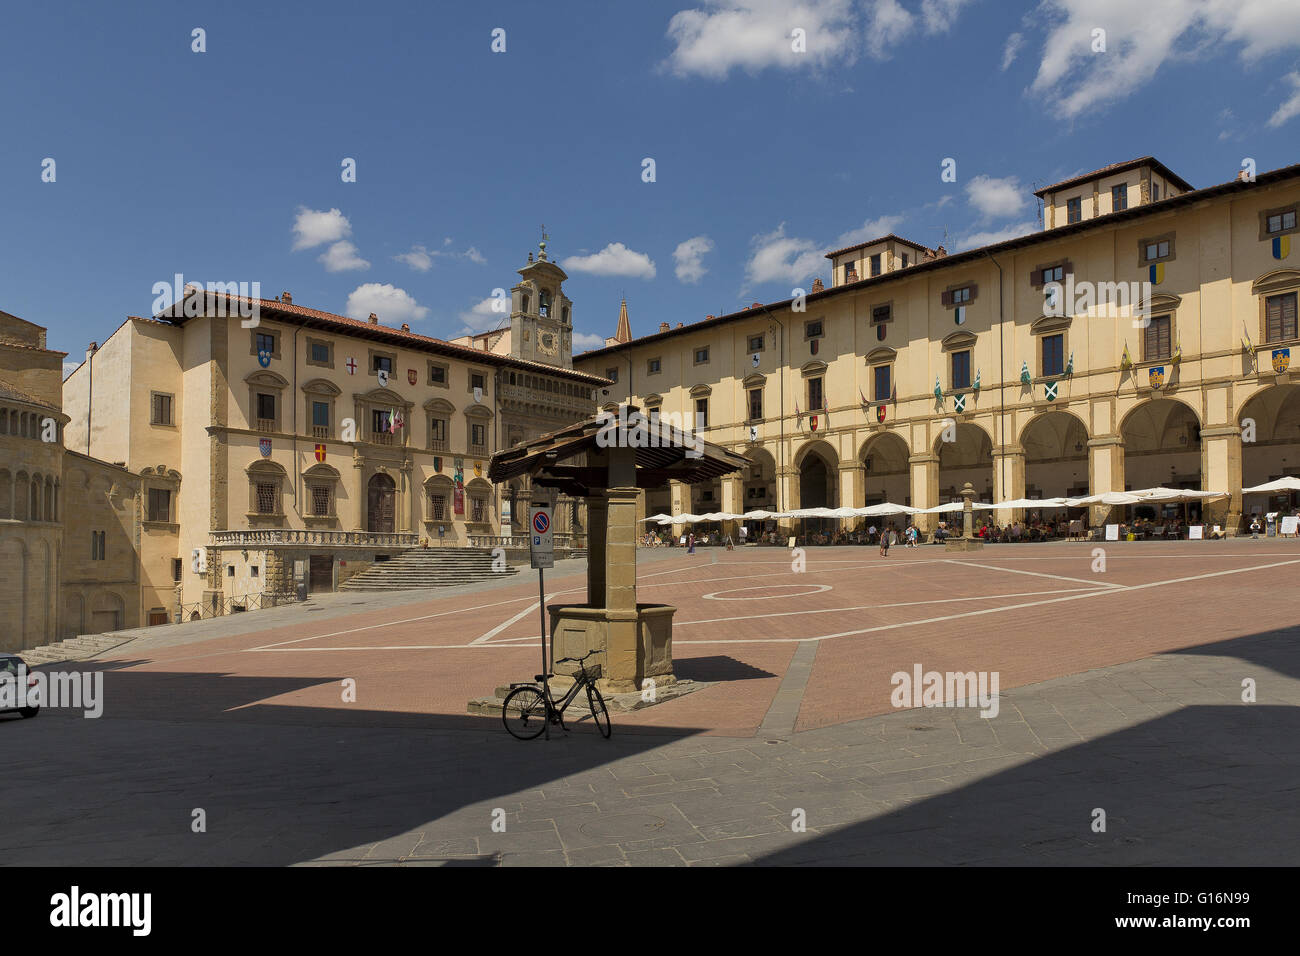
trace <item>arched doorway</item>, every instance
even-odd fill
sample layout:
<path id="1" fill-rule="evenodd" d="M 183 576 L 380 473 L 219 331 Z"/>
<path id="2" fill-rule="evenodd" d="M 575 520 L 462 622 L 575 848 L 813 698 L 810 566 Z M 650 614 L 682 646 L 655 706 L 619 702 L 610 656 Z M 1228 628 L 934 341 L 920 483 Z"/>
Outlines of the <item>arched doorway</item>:
<path id="1" fill-rule="evenodd" d="M 864 507 L 884 503 L 910 505 L 910 489 L 909 449 L 905 440 L 891 432 L 871 437 L 864 445 L 860 457 L 864 472 Z"/>
<path id="2" fill-rule="evenodd" d="M 1025 455 L 1025 498 L 1080 497 L 1089 495 L 1089 471 L 1088 436 L 1085 424 L 1074 414 L 1063 411 L 1049 411 L 1031 420 L 1021 434 L 1020 443 Z"/>
<path id="3" fill-rule="evenodd" d="M 961 502 L 960 491 L 968 481 L 975 491 L 976 501 L 991 502 L 993 495 L 993 466 L 991 437 L 982 427 L 969 423 L 960 423 L 950 426 L 953 430 L 947 433 L 953 440 L 946 440 L 942 432 L 936 444 L 938 459 L 938 503 Z"/>
<path id="4" fill-rule="evenodd" d="M 367 485 L 367 531 L 371 533 L 392 533 L 395 529 L 395 483 L 391 477 L 381 472 L 372 476 Z"/>
<path id="5" fill-rule="evenodd" d="M 819 442 L 804 449 L 798 462 L 799 474 L 799 509 L 824 507 L 833 508 L 837 506 L 836 468 L 837 459 L 833 450 L 823 442 Z M 802 522 L 805 533 L 819 532 L 830 533 L 839 524 L 836 518 L 804 518 Z"/>
<path id="6" fill-rule="evenodd" d="M 1199 419 L 1192 409 L 1180 401 L 1169 399 L 1153 399 L 1141 403 L 1124 418 L 1120 429 L 1124 444 L 1125 490 L 1133 490 L 1159 486 L 1197 489 L 1201 488 L 1201 447 Z M 1200 521 L 1201 503 L 1193 502 L 1185 505 L 1177 503 L 1158 503 L 1130 506 L 1130 517 L 1157 520 L 1184 518 L 1194 523 Z"/>
<path id="7" fill-rule="evenodd" d="M 1300 385 L 1277 385 L 1262 390 L 1248 400 L 1237 419 L 1242 429 L 1242 488 L 1250 487 L 1288 476 L 1300 477 Z M 1284 491 L 1272 494 L 1254 494 L 1242 497 L 1242 517 L 1248 522 L 1251 514 L 1264 514 L 1275 511 L 1291 514 L 1300 502 L 1300 493 Z"/>

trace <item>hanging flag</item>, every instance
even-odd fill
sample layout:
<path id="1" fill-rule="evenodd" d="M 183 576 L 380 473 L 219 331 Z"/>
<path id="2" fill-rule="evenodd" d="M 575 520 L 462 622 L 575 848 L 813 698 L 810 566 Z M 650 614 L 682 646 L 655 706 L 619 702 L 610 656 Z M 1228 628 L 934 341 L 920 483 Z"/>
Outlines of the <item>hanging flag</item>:
<path id="1" fill-rule="evenodd" d="M 974 392 L 978 392 L 981 388 L 981 377 L 982 371 L 977 368 L 977 373 L 972 387 Z"/>
<path id="2" fill-rule="evenodd" d="M 943 400 L 943 394 L 939 378 L 937 375 L 933 393 L 936 399 L 942 404 Z"/>
<path id="3" fill-rule="evenodd" d="M 1028 385 L 1032 384 L 1032 377 L 1027 365 L 1027 361 L 1022 360 L 1022 369 L 1020 375 L 1020 380 L 1022 384 Z"/>
<path id="4" fill-rule="evenodd" d="M 1048 402 L 1054 401 L 1057 397 L 1057 391 L 1059 383 L 1059 380 L 1052 382 L 1045 382 L 1045 397 Z"/>
<path id="5" fill-rule="evenodd" d="M 829 425 L 829 412 L 828 399 L 824 391 L 823 396 L 823 402 L 822 411 L 825 416 L 828 427 Z"/>
<path id="6" fill-rule="evenodd" d="M 1123 370 L 1131 369 L 1133 364 L 1126 342 L 1125 342 L 1120 362 L 1120 368 Z"/>
<path id="7" fill-rule="evenodd" d="M 1181 350 L 1180 335 L 1176 341 L 1174 351 L 1170 361 L 1174 364 L 1177 364 L 1181 362 Z"/>
<path id="8" fill-rule="evenodd" d="M 354 358 L 350 357 L 345 364 L 349 375 L 355 374 L 357 364 Z"/>
<path id="9" fill-rule="evenodd" d="M 864 407 L 869 407 L 870 404 L 863 394 L 859 386 L 859 391 L 860 395 L 861 403 Z"/>
<path id="10" fill-rule="evenodd" d="M 1249 332 L 1244 322 L 1243 323 L 1243 331 L 1244 335 L 1243 344 L 1243 348 L 1253 356 L 1256 354 L 1256 350 L 1250 337 Z"/>
<path id="11" fill-rule="evenodd" d="M 1074 372 L 1073 351 L 1069 355 L 1068 361 L 1063 374 L 1067 376 L 1072 376 Z"/>
<path id="12" fill-rule="evenodd" d="M 955 411 L 962 414 L 965 410 L 966 402 L 966 394 L 959 394 L 955 396 Z"/>
<path id="13" fill-rule="evenodd" d="M 796 399 L 796 407 L 797 423 L 798 427 L 802 427 L 803 416 Z"/>

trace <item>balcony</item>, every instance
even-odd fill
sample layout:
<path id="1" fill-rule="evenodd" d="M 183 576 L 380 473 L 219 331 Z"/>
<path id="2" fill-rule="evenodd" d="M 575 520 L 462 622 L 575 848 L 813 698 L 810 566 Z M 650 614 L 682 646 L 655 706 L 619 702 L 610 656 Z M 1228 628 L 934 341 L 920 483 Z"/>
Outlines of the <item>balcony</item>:
<path id="1" fill-rule="evenodd" d="M 447 452 L 449 449 L 449 444 L 447 440 L 443 439 L 433 439 L 430 443 L 430 450 L 434 452 Z"/>
<path id="2" fill-rule="evenodd" d="M 392 433 L 382 432 L 371 433 L 370 442 L 374 444 L 386 446 L 391 446 L 395 444 L 395 437 Z"/>
<path id="3" fill-rule="evenodd" d="M 468 446 L 468 457 L 489 457 L 488 446 L 485 444 L 472 444 Z"/>
<path id="4" fill-rule="evenodd" d="M 274 419 L 259 418 L 255 420 L 255 429 L 260 432 L 269 433 L 277 432 L 276 422 Z"/>
<path id="5" fill-rule="evenodd" d="M 327 439 L 331 438 L 331 430 L 329 426 L 312 425 L 311 430 L 311 437 L 318 439 Z"/>
<path id="6" fill-rule="evenodd" d="M 315 547 L 344 548 L 410 548 L 418 545 L 418 534 L 409 532 L 391 533 L 353 532 L 329 530 L 268 529 L 254 530 L 219 531 L 210 533 L 210 546 L 222 548 Z"/>

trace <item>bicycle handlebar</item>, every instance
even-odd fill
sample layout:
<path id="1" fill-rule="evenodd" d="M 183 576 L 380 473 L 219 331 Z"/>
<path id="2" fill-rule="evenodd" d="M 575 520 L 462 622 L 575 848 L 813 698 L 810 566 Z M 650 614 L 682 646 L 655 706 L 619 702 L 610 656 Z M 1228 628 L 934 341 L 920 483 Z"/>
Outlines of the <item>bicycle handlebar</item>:
<path id="1" fill-rule="evenodd" d="M 603 651 L 598 649 L 594 649 L 581 658 L 568 657 L 556 660 L 556 663 L 574 662 L 581 663 L 594 654 L 603 653 Z"/>

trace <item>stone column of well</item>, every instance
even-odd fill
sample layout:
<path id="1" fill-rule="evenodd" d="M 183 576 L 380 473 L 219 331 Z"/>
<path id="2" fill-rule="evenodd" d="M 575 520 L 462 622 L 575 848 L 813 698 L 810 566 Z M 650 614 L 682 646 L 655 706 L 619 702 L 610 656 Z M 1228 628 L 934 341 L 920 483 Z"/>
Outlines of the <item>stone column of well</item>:
<path id="1" fill-rule="evenodd" d="M 638 492 L 635 487 L 618 487 L 607 490 L 606 539 L 606 601 L 605 605 L 606 647 L 602 669 L 607 688 L 615 693 L 636 691 L 642 667 L 636 588 L 636 508 Z"/>
<path id="2" fill-rule="evenodd" d="M 690 512 L 690 490 L 688 485 L 679 481 L 670 481 L 670 506 L 669 513 L 675 515 Z M 675 523 L 671 526 L 674 540 L 686 532 L 687 526 L 680 523 Z"/>
<path id="3" fill-rule="evenodd" d="M 1242 435 L 1235 425 L 1204 427 L 1200 432 L 1202 447 L 1202 490 L 1228 492 L 1229 498 L 1207 500 L 1201 507 L 1202 519 L 1207 526 L 1206 536 L 1215 524 L 1219 524 L 1227 535 L 1236 535 L 1242 512 Z"/>
<path id="4" fill-rule="evenodd" d="M 1120 435 L 1106 435 L 1088 440 L 1089 460 L 1089 495 L 1110 492 L 1123 492 L 1125 483 L 1124 444 Z M 1112 509 L 1104 504 L 1090 507 L 1089 523 L 1093 528 L 1108 523 Z"/>
<path id="5" fill-rule="evenodd" d="M 865 499 L 863 463 L 856 460 L 840 461 L 839 468 L 839 494 L 838 507 L 854 508 L 863 506 Z M 843 519 L 839 525 L 846 530 L 852 529 L 861 519 Z"/>
<path id="6" fill-rule="evenodd" d="M 1019 444 L 995 449 L 993 455 L 993 501 L 1000 501 L 1025 498 L 1026 491 L 1025 452 Z M 1024 509 L 999 509 L 994 510 L 995 520 L 1000 525 L 1005 525 L 1015 520 L 1021 520 L 1024 516 Z"/>
<path id="7" fill-rule="evenodd" d="M 607 522 L 607 500 L 603 491 L 594 491 L 587 497 L 587 540 L 588 544 L 587 569 L 587 579 L 588 605 L 593 608 L 602 608 L 606 606 Z"/>
<path id="8" fill-rule="evenodd" d="M 938 483 L 939 457 L 930 451 L 925 453 L 911 455 L 908 460 L 911 473 L 911 495 L 912 507 L 923 509 L 934 507 L 938 504 Z M 937 526 L 939 516 L 934 514 L 912 516 L 918 530 L 932 532 Z"/>
<path id="9" fill-rule="evenodd" d="M 787 511 L 798 510 L 801 506 L 801 490 L 799 469 L 791 466 L 778 471 L 778 480 L 781 486 L 780 499 L 782 503 L 780 510 Z M 778 519 L 778 525 L 779 533 L 783 540 L 793 535 L 797 529 L 800 523 L 798 519 Z"/>
<path id="10" fill-rule="evenodd" d="M 743 480 L 738 476 L 732 475 L 721 478 L 721 512 L 742 514 L 744 510 L 743 491 Z M 739 520 L 728 520 L 723 523 L 723 533 L 730 536 L 734 542 L 739 540 Z"/>

